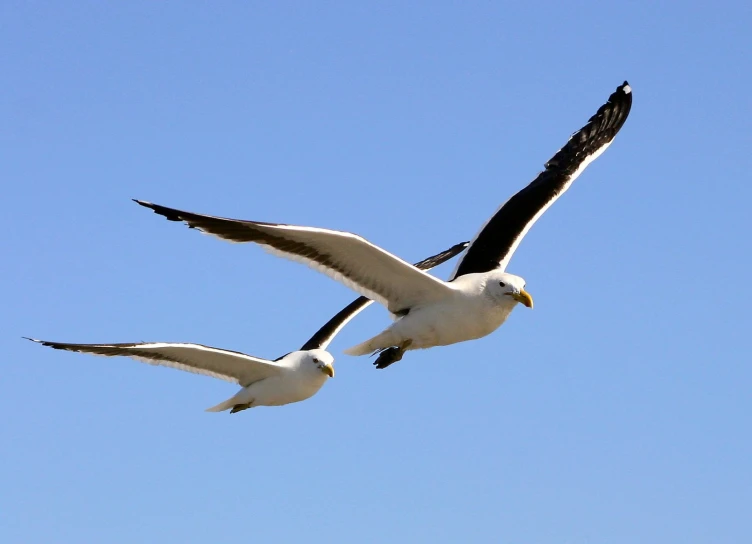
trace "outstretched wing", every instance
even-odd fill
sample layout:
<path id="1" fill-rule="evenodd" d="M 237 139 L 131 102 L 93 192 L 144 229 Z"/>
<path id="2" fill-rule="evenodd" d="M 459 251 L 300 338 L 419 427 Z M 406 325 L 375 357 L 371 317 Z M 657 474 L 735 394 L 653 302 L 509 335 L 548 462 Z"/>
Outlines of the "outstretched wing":
<path id="1" fill-rule="evenodd" d="M 394 314 L 418 304 L 439 300 L 449 295 L 454 287 L 424 272 L 359 236 L 351 233 L 319 228 L 239 220 L 202 215 L 170 208 L 138 200 L 134 201 L 171 220 L 185 222 L 188 226 L 229 241 L 258 243 L 274 254 L 305 264 L 344 284 L 359 293 L 384 305 Z"/>
<path id="2" fill-rule="evenodd" d="M 565 145 L 546 163 L 545 168 L 529 185 L 517 193 L 501 206 L 475 237 L 463 259 L 459 262 L 452 279 L 470 273 L 485 272 L 498 268 L 504 270 L 523 237 L 537 220 L 570 186 L 586 167 L 608 147 L 625 122 L 630 112 L 632 101 L 631 89 L 626 80 L 609 98 L 589 120 L 585 126 L 573 134 Z"/>
<path id="3" fill-rule="evenodd" d="M 221 379 L 238 384 L 245 387 L 259 380 L 279 374 L 285 367 L 276 362 L 254 357 L 238 352 L 219 349 L 198 344 L 182 343 L 130 343 L 108 344 L 80 344 L 51 342 L 30 338 L 26 339 L 56 349 L 106 356 L 126 356 L 145 363 L 168 367 Z"/>
<path id="4" fill-rule="evenodd" d="M 320 349 L 326 349 L 333 339 L 345 325 L 359 313 L 374 301 L 362 296 L 352 302 L 333 317 L 314 334 L 301 348 L 301 350 Z M 439 265 L 452 258 L 464 250 L 469 245 L 468 241 L 455 245 L 445 251 L 414 264 L 415 267 L 422 270 L 429 270 Z"/>

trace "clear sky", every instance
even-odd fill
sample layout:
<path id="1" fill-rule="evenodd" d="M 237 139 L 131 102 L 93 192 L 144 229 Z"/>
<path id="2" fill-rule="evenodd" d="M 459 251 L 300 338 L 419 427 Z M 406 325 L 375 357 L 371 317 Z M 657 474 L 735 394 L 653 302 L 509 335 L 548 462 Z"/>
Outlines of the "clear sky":
<path id="1" fill-rule="evenodd" d="M 752 418 L 750 153 L 752 10 L 748 2 L 678 3 L 528 2 L 62 2 L 9 0 L 0 4 L 0 174 L 3 188 L 0 339 L 4 351 L 0 387 L 0 539 L 3 543 L 270 542 L 747 543 L 752 530 Z M 131 197 L 216 215 L 353 230 L 406 259 L 417 260 L 470 237 L 500 204 L 529 181 L 625 78 L 635 91 L 631 117 L 611 146 L 529 232 L 508 269 L 526 278 L 536 309 L 517 308 L 503 328 L 481 340 L 412 353 L 386 371 L 375 371 L 369 359 L 344 356 L 342 350 L 375 334 L 389 322 L 384 308 L 372 307 L 345 329 L 331 346 L 338 375 L 308 402 L 229 415 L 202 411 L 237 391 L 225 382 L 130 361 L 58 352 L 21 340 L 22 336 L 73 342 L 187 341 L 274 358 L 300 346 L 323 322 L 353 298 L 353 292 L 324 276 L 253 247 L 227 244 L 166 221 L 130 202 Z M 445 279 L 454 263 L 435 271 Z"/>

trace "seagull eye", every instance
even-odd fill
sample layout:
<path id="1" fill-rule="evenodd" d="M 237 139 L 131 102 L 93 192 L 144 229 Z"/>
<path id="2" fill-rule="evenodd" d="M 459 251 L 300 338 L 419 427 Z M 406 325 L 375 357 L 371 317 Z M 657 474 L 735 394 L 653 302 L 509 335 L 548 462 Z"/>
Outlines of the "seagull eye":
<path id="1" fill-rule="evenodd" d="M 502 281 L 500 281 L 499 284 L 502 288 L 505 287 L 506 287 L 506 283 Z"/>

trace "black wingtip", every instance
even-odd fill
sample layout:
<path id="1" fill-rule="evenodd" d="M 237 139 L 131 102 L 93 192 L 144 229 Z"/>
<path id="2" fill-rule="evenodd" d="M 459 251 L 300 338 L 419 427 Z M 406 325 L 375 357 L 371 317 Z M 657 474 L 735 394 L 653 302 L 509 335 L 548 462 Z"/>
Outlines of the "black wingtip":
<path id="1" fill-rule="evenodd" d="M 602 108 L 606 108 L 610 105 L 621 103 L 628 107 L 631 107 L 632 97 L 632 86 L 625 80 L 614 92 L 609 98 L 607 103 Z"/>
<path id="2" fill-rule="evenodd" d="M 47 347 L 50 347 L 54 349 L 66 349 L 60 346 L 60 344 L 53 342 L 27 337 L 22 337 L 22 338 L 33 342 Z"/>
<path id="3" fill-rule="evenodd" d="M 48 346 L 52 346 L 54 343 L 42 340 L 29 337 L 22 337 L 22 338 L 41 345 Z"/>
<path id="4" fill-rule="evenodd" d="M 582 145 L 600 146 L 610 142 L 620 130 L 628 118 L 632 104 L 632 89 L 626 79 L 609 97 L 606 103 L 602 105 L 583 128 L 573 134 L 568 143 L 553 159 L 552 163 L 561 162 L 560 154 L 572 146 L 574 151 L 581 151 L 586 152 Z"/>
<path id="5" fill-rule="evenodd" d="M 133 201 L 142 206 L 150 209 L 156 214 L 161 215 L 170 221 L 174 221 L 178 222 L 183 221 L 183 219 L 179 210 L 172 209 L 146 201 L 136 199 L 132 199 Z"/>
<path id="6" fill-rule="evenodd" d="M 413 266 L 422 270 L 428 270 L 442 264 L 460 253 L 466 249 L 470 242 L 463 242 L 457 244 L 446 250 L 438 254 L 416 263 Z"/>
<path id="7" fill-rule="evenodd" d="M 470 241 L 467 241 L 456 244 L 446 251 L 447 253 L 456 251 L 460 251 L 468 247 L 470 243 Z"/>

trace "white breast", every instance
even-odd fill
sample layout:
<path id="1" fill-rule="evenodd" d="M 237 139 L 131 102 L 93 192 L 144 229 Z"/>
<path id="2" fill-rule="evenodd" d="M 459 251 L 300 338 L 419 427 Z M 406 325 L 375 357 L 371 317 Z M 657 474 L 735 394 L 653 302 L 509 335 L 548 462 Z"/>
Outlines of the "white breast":
<path id="1" fill-rule="evenodd" d="M 248 389 L 249 395 L 257 400 L 258 405 L 277 406 L 301 401 L 311 397 L 318 392 L 325 382 L 328 376 L 313 365 L 306 365 L 295 372 L 291 372 L 269 378 L 253 384 Z"/>
<path id="2" fill-rule="evenodd" d="M 447 345 L 483 337 L 497 329 L 506 319 L 514 306 L 513 300 L 508 304 L 495 301 L 484 294 L 482 289 L 472 286 L 473 288 L 460 290 L 456 296 L 432 305 L 412 309 L 409 314 L 392 325 L 391 329 L 394 334 L 406 339 L 412 339 L 411 349 L 420 349 L 434 346 Z"/>

